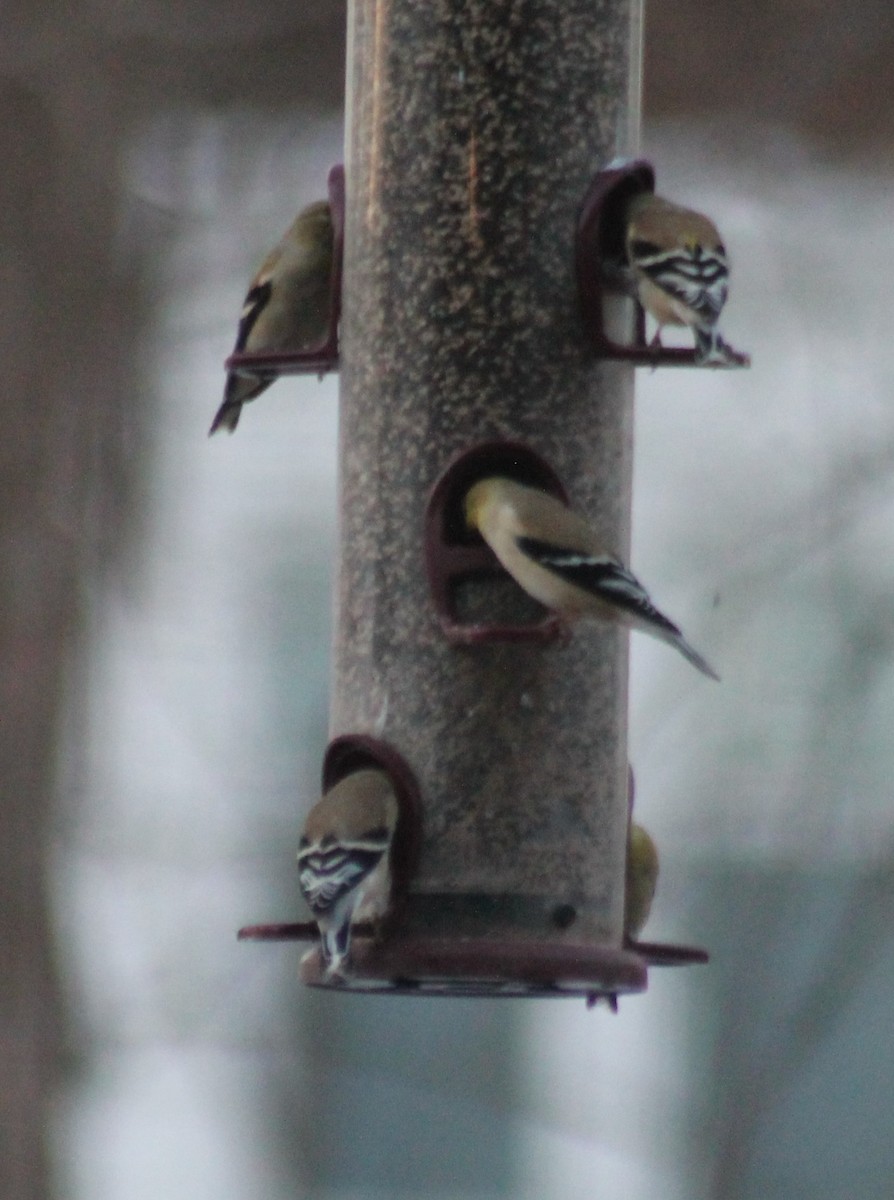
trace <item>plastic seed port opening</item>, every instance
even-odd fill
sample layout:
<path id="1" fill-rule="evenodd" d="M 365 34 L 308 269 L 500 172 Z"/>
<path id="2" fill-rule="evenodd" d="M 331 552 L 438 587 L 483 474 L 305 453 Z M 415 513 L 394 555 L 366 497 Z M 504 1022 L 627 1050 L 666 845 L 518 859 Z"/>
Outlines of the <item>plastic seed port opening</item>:
<path id="1" fill-rule="evenodd" d="M 458 455 L 448 466 L 431 491 L 425 514 L 425 562 L 434 608 L 445 637 L 456 645 L 514 641 L 551 642 L 564 633 L 562 622 L 530 598 L 512 580 L 479 534 L 467 526 L 463 510 L 464 496 L 479 479 L 502 475 L 549 492 L 567 504 L 568 496 L 558 475 L 536 452 L 520 442 L 494 441 L 480 444 Z"/>

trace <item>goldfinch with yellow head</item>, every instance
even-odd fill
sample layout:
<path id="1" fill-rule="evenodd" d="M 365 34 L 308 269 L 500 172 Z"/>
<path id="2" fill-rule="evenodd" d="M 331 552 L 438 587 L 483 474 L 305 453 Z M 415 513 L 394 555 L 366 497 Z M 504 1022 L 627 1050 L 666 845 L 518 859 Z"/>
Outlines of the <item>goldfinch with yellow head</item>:
<path id="1" fill-rule="evenodd" d="M 481 534 L 505 569 L 528 594 L 569 622 L 586 617 L 639 629 L 673 646 L 702 673 L 715 680 L 719 678 L 705 659 L 686 641 L 679 628 L 655 607 L 643 586 L 618 558 L 602 549 L 588 523 L 549 493 L 502 476 L 480 479 L 465 495 L 464 508 L 467 524 Z"/>

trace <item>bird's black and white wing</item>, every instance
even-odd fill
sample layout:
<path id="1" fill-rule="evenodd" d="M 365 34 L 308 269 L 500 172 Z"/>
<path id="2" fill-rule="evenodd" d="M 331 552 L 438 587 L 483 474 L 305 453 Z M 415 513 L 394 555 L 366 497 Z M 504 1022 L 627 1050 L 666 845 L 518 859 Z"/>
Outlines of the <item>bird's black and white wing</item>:
<path id="1" fill-rule="evenodd" d="M 357 889 L 376 867 L 389 847 L 389 831 L 385 828 L 371 830 L 357 840 L 339 841 L 328 837 L 310 846 L 303 842 L 298 851 L 299 885 L 309 906 L 317 917 L 332 912 L 341 900 Z"/>

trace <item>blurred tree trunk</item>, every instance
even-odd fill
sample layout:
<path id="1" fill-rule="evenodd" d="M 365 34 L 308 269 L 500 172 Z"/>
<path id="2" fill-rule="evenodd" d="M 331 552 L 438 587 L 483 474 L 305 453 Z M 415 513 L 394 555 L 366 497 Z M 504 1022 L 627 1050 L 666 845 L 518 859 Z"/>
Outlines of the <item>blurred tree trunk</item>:
<path id="1" fill-rule="evenodd" d="M 326 106 L 342 103 L 344 0 L 326 0 L 306 19 L 289 3 L 265 14 L 237 1 L 227 8 L 225 28 L 215 23 L 219 7 L 204 0 L 185 0 L 175 5 L 135 10 L 128 17 L 111 5 L 105 30 L 101 3 L 88 14 L 51 4 L 52 13 L 18 5 L 10 13 L 5 57 L 0 49 L 0 268 L 3 438 L 0 447 L 0 741 L 0 954 L 0 1197 L 4 1200 L 41 1200 L 55 1193 L 48 1135 L 63 1060 L 90 1035 L 64 1001 L 56 965 L 49 876 L 59 780 L 58 730 L 63 713 L 78 720 L 87 710 L 75 679 L 84 602 L 105 568 L 117 562 L 138 528 L 139 475 L 151 458 L 154 382 L 139 378 L 135 352 L 151 297 L 143 268 L 158 247 L 122 244 L 126 150 L 135 119 L 181 103 L 198 107 L 232 103 L 278 105 L 311 95 Z M 245 72 L 247 44 L 252 46 L 258 70 Z"/>
<path id="2" fill-rule="evenodd" d="M 48 225 L 53 169 L 53 134 L 48 112 L 35 95 L 9 82 L 0 93 L 0 132 L 4 170 L 0 187 L 0 284 L 6 301 L 0 331 L 3 367 L 2 413 L 5 436 L 0 444 L 0 531 L 3 568 L 0 577 L 0 642 L 2 649 L 0 747 L 3 805 L 0 905 L 3 968 L 0 989 L 0 1124 L 3 1142 L 0 1157 L 0 1194 L 12 1200 L 43 1197 L 48 1192 L 48 1168 L 44 1138 L 50 1083 L 60 1044 L 58 988 L 52 961 L 47 905 L 46 849 L 53 782 L 53 748 L 62 670 L 75 615 L 75 551 L 54 513 L 61 463 L 55 461 L 52 417 L 56 404 L 47 354 L 53 301 L 53 264 L 40 249 L 49 232 L 49 246 L 56 242 Z M 68 469 L 79 444 L 68 447 Z"/>
<path id="3" fill-rule="evenodd" d="M 0 445 L 0 646 L 0 782 L 2 789 L 0 908 L 3 965 L 0 994 L 0 1194 L 7 1200 L 39 1200 L 51 1189 L 46 1133 L 64 1033 L 49 914 L 49 848 L 53 826 L 57 763 L 56 733 L 79 624 L 84 566 L 117 542 L 121 527 L 120 484 L 126 473 L 119 447 L 121 379 L 113 364 L 126 362 L 127 327 L 115 318 L 123 299 L 108 260 L 106 231 L 113 225 L 111 195 L 95 157 L 88 172 L 59 119 L 59 98 L 87 140 L 83 114 L 58 75 L 53 97 L 8 80 L 0 86 L 0 142 L 4 167 L 0 189 L 0 288 L 5 299 L 0 334 L 3 370 L 0 404 L 5 435 Z M 117 137 L 105 118 L 104 165 L 113 157 Z"/>

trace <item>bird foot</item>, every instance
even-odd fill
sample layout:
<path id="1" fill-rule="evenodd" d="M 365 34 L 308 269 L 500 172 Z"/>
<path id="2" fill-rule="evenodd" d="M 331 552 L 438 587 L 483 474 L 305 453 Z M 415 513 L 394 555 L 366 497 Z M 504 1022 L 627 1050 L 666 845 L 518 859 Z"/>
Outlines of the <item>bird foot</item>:
<path id="1" fill-rule="evenodd" d="M 723 339 L 719 332 L 715 329 L 708 332 L 696 330 L 696 361 L 698 365 L 709 367 L 745 367 L 750 366 L 750 356 L 737 351 Z"/>

